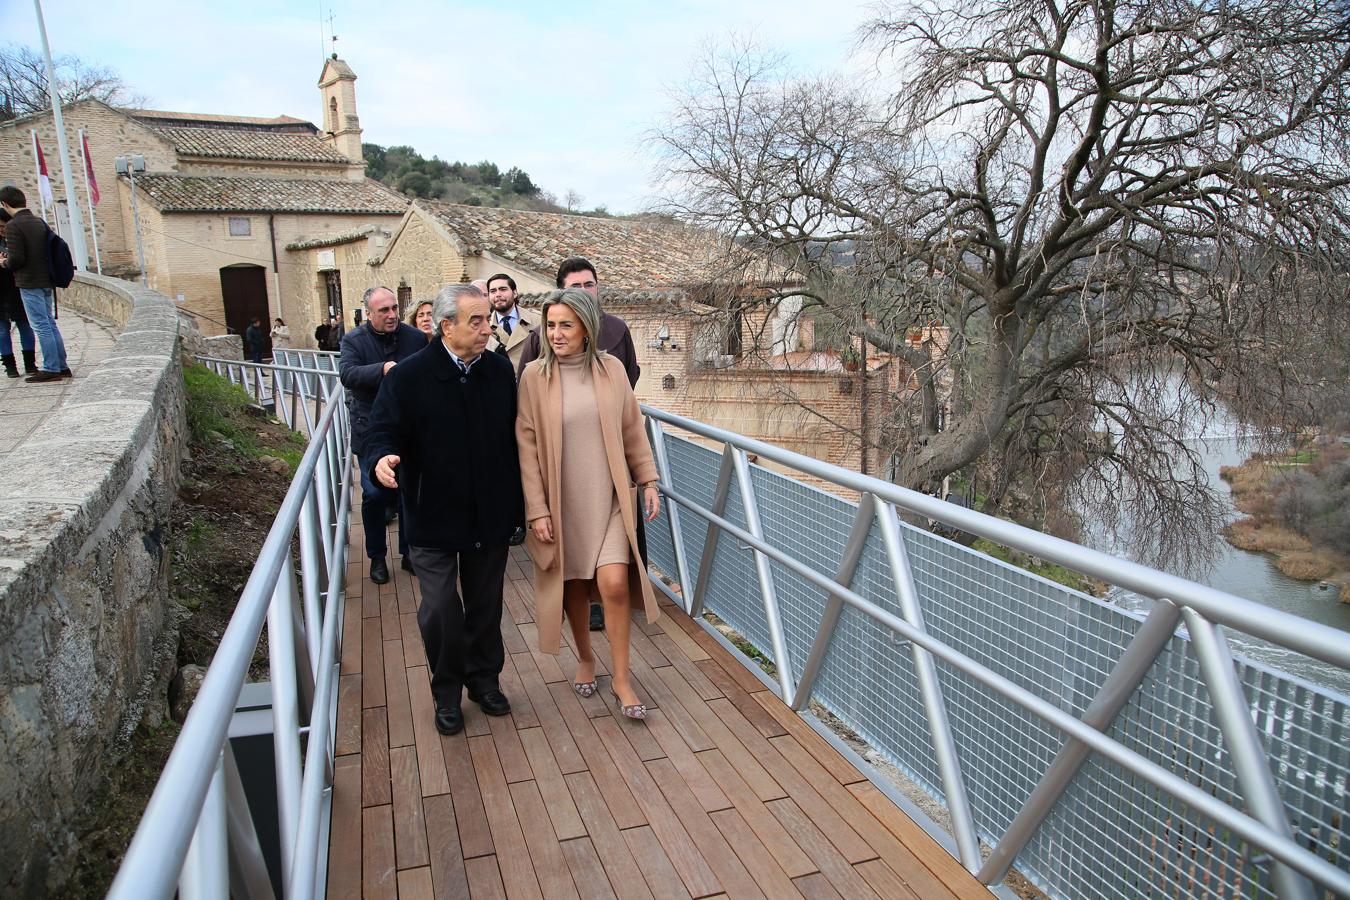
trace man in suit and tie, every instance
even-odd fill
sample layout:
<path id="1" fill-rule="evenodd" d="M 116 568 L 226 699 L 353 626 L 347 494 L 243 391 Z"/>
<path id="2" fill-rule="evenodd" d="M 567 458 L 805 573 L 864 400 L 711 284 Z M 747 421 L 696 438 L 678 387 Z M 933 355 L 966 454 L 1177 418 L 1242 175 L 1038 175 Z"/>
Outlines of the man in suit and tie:
<path id="1" fill-rule="evenodd" d="M 518 293 L 515 281 L 510 275 L 501 273 L 491 276 L 487 281 L 487 295 L 493 310 L 491 318 L 492 339 L 489 344 L 489 349 L 507 356 L 511 362 L 513 369 L 517 369 L 529 334 L 538 323 L 538 317 L 521 309 L 517 304 Z"/>

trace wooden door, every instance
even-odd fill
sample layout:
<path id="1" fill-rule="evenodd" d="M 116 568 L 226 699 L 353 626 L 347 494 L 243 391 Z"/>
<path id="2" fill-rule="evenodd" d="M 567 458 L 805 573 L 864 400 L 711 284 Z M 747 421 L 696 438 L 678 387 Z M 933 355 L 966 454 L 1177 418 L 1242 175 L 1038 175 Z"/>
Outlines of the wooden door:
<path id="1" fill-rule="evenodd" d="M 243 336 L 253 318 L 259 318 L 264 343 L 264 358 L 271 356 L 270 329 L 271 325 L 266 286 L 266 270 L 262 266 L 242 265 L 226 267 L 219 270 L 226 324 L 229 333 Z M 248 348 L 244 347 L 247 359 Z"/>

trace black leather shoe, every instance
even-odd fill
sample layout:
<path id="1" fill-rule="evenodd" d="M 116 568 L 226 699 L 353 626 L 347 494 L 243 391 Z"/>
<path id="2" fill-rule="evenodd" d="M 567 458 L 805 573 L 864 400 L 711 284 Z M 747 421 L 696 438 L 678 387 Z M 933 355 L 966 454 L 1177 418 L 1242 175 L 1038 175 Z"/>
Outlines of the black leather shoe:
<path id="1" fill-rule="evenodd" d="M 463 730 L 465 723 L 461 708 L 457 706 L 444 708 L 437 708 L 435 715 L 435 727 L 442 735 L 454 735 Z"/>
<path id="2" fill-rule="evenodd" d="M 390 576 L 386 560 L 382 558 L 378 558 L 371 561 L 370 570 L 370 578 L 373 583 L 381 585 L 389 582 Z"/>
<path id="3" fill-rule="evenodd" d="M 58 380 L 68 377 L 60 372 L 52 372 L 45 370 L 41 370 L 25 378 L 26 383 L 41 383 Z"/>
<path id="4" fill-rule="evenodd" d="M 526 536 L 526 532 L 524 526 L 517 526 L 509 540 L 509 546 L 517 546 L 523 544 Z"/>
<path id="5" fill-rule="evenodd" d="M 589 631 L 599 631 L 604 630 L 605 624 L 603 606 L 599 604 L 593 604 L 590 606 L 589 627 Z"/>
<path id="6" fill-rule="evenodd" d="M 400 567 L 411 574 L 415 574 L 415 569 L 410 557 L 404 555 L 401 560 Z"/>
<path id="7" fill-rule="evenodd" d="M 469 693 L 469 699 L 478 704 L 485 714 L 492 716 L 504 716 L 511 712 L 510 702 L 499 688 L 491 688 L 479 694 Z"/>

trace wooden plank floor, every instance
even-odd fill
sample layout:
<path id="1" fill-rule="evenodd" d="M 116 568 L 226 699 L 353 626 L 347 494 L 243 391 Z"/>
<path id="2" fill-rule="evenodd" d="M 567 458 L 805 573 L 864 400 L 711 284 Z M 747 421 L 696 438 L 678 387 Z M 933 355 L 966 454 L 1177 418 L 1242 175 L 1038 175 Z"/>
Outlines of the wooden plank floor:
<path id="1" fill-rule="evenodd" d="M 466 699 L 464 733 L 446 738 L 436 732 L 427 668 L 414 615 L 419 601 L 417 583 L 401 570 L 392 528 L 389 585 L 370 583 L 359 521 L 352 526 L 340 687 L 328 892 L 331 898 L 564 897 L 678 898 L 705 897 L 989 898 L 989 892 L 701 628 L 671 604 L 651 626 L 635 618 L 633 668 L 650 715 L 645 723 L 624 720 L 608 702 L 608 649 L 602 634 L 593 635 L 602 669 L 599 694 L 583 701 L 569 687 L 575 656 L 566 645 L 558 658 L 537 653 L 529 558 L 517 547 L 509 562 L 503 630 L 508 657 L 501 685 L 514 706 L 511 716 L 490 719 Z"/>

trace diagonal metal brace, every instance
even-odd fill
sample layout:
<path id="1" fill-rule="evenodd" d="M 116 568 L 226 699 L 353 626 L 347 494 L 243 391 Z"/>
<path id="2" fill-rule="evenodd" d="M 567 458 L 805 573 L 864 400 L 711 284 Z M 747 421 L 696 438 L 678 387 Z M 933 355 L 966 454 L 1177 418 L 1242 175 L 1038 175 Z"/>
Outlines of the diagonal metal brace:
<path id="1" fill-rule="evenodd" d="M 844 605 L 843 597 L 836 593 L 830 593 L 816 635 L 790 703 L 793 711 L 801 711 L 809 703 L 811 692 L 832 640 Z M 875 511 L 875 497 L 868 492 L 861 495 L 855 519 L 834 580 L 845 588 L 850 588 L 873 524 Z"/>

